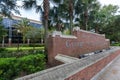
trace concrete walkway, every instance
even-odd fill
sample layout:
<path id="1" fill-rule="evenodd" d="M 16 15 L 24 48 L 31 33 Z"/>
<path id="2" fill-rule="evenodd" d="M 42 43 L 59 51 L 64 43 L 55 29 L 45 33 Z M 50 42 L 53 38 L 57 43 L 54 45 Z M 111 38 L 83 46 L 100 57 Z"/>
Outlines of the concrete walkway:
<path id="1" fill-rule="evenodd" d="M 120 56 L 119 56 L 111 63 L 103 70 L 92 79 L 90 80 L 120 80 Z"/>

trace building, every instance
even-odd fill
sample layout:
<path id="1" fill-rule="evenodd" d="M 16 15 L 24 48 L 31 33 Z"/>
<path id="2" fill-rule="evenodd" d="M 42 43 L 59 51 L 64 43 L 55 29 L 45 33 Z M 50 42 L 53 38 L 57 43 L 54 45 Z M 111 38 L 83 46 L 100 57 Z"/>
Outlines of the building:
<path id="1" fill-rule="evenodd" d="M 11 15 L 12 19 L 4 17 L 2 22 L 4 26 L 7 30 L 8 34 L 5 38 L 5 42 L 4 40 L 5 43 L 9 43 L 9 45 L 12 43 L 16 43 L 19 41 L 17 40 L 19 37 L 21 43 L 22 41 L 22 36 L 20 35 L 21 36 L 17 36 L 16 32 L 15 34 L 16 29 L 12 26 L 18 23 L 23 17 L 19 17 L 19 16 L 12 15 L 12 17 Z M 29 24 L 34 27 L 41 28 L 42 28 L 42 23 L 39 21 L 34 20 L 30 19 L 27 19 L 31 22 Z"/>

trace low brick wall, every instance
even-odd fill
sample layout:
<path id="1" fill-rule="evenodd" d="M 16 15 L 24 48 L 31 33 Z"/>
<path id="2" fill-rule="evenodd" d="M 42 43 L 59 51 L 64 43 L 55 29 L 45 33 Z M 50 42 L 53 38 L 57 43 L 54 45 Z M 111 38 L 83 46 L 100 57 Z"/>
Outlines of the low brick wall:
<path id="1" fill-rule="evenodd" d="M 44 70 L 40 72 L 35 73 L 21 78 L 15 79 L 16 80 L 89 80 L 96 74 L 101 70 L 114 59 L 119 55 L 120 55 L 120 48 L 113 48 L 113 49 L 97 54 L 92 55 L 76 61 L 71 63 L 63 64 L 59 66 L 55 67 L 45 70 Z"/>
<path id="2" fill-rule="evenodd" d="M 49 36 L 48 41 L 48 61 L 51 65 L 55 65 L 59 63 L 54 59 L 57 54 L 62 54 L 74 57 L 79 57 L 81 53 L 82 54 L 89 53 L 97 50 L 101 50 L 104 49 L 109 48 L 110 44 L 109 40 L 105 38 L 105 35 L 98 34 L 87 31 L 81 30 L 74 30 L 73 33 L 73 35 L 63 35 L 59 32 L 56 32 Z"/>
<path id="3" fill-rule="evenodd" d="M 73 75 L 72 75 L 66 79 L 64 80 L 90 80 L 94 75 L 95 77 L 95 74 L 99 73 L 104 67 L 114 59 L 120 54 L 120 50 L 116 50 L 118 51 L 113 52 L 113 54 L 111 54 L 108 56 L 99 61 L 94 64 L 93 64 L 82 70 L 78 72 Z"/>

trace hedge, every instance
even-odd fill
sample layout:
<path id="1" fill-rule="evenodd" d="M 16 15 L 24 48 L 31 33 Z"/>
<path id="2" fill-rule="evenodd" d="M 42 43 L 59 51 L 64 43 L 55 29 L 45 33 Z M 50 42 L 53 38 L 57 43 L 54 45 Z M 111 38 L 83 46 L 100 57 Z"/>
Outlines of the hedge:
<path id="1" fill-rule="evenodd" d="M 5 49 L 3 50 L 0 48 L 1 49 L 0 54 L 0 58 L 4 58 L 13 57 L 19 57 L 26 56 L 32 54 L 36 55 L 37 54 L 44 54 L 44 51 L 42 50 L 24 50 L 14 51 Z"/>
<path id="2" fill-rule="evenodd" d="M 120 43 L 113 43 L 115 44 L 111 44 L 111 46 L 120 46 Z"/>
<path id="3" fill-rule="evenodd" d="M 13 57 L 11 58 L 0 58 L 0 80 L 12 80 L 18 77 L 30 74 L 35 72 L 40 71 L 44 69 L 45 69 L 45 55 L 43 54 L 38 54 L 34 55 L 30 55 L 18 58 Z"/>

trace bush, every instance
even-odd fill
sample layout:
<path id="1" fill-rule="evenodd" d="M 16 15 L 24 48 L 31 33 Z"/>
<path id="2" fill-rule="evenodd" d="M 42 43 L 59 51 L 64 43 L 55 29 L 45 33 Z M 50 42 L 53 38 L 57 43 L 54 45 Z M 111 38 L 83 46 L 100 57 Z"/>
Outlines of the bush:
<path id="1" fill-rule="evenodd" d="M 120 43 L 113 43 L 115 44 L 111 44 L 111 46 L 120 46 Z"/>
<path id="2" fill-rule="evenodd" d="M 33 73 L 39 71 L 43 70 L 44 68 L 45 70 L 45 55 L 43 54 L 38 54 L 36 55 L 30 55 L 19 58 L 11 57 L 13 58 L 0 58 L 0 80 L 12 80 L 17 77 L 22 76 Z"/>
<path id="3" fill-rule="evenodd" d="M 5 48 L 0 48 L 0 52 L 2 52 L 6 50 Z"/>
<path id="4" fill-rule="evenodd" d="M 44 44 L 37 43 L 35 44 L 30 43 L 29 45 L 27 44 L 23 44 L 19 46 L 21 47 L 44 47 Z"/>
<path id="5" fill-rule="evenodd" d="M 20 57 L 25 56 L 31 54 L 41 54 L 45 53 L 41 50 L 23 50 L 15 51 L 5 50 L 1 52 L 0 53 L 0 58 L 4 58 L 13 57 Z"/>
<path id="6" fill-rule="evenodd" d="M 30 44 L 29 47 L 44 47 L 44 44 Z"/>

